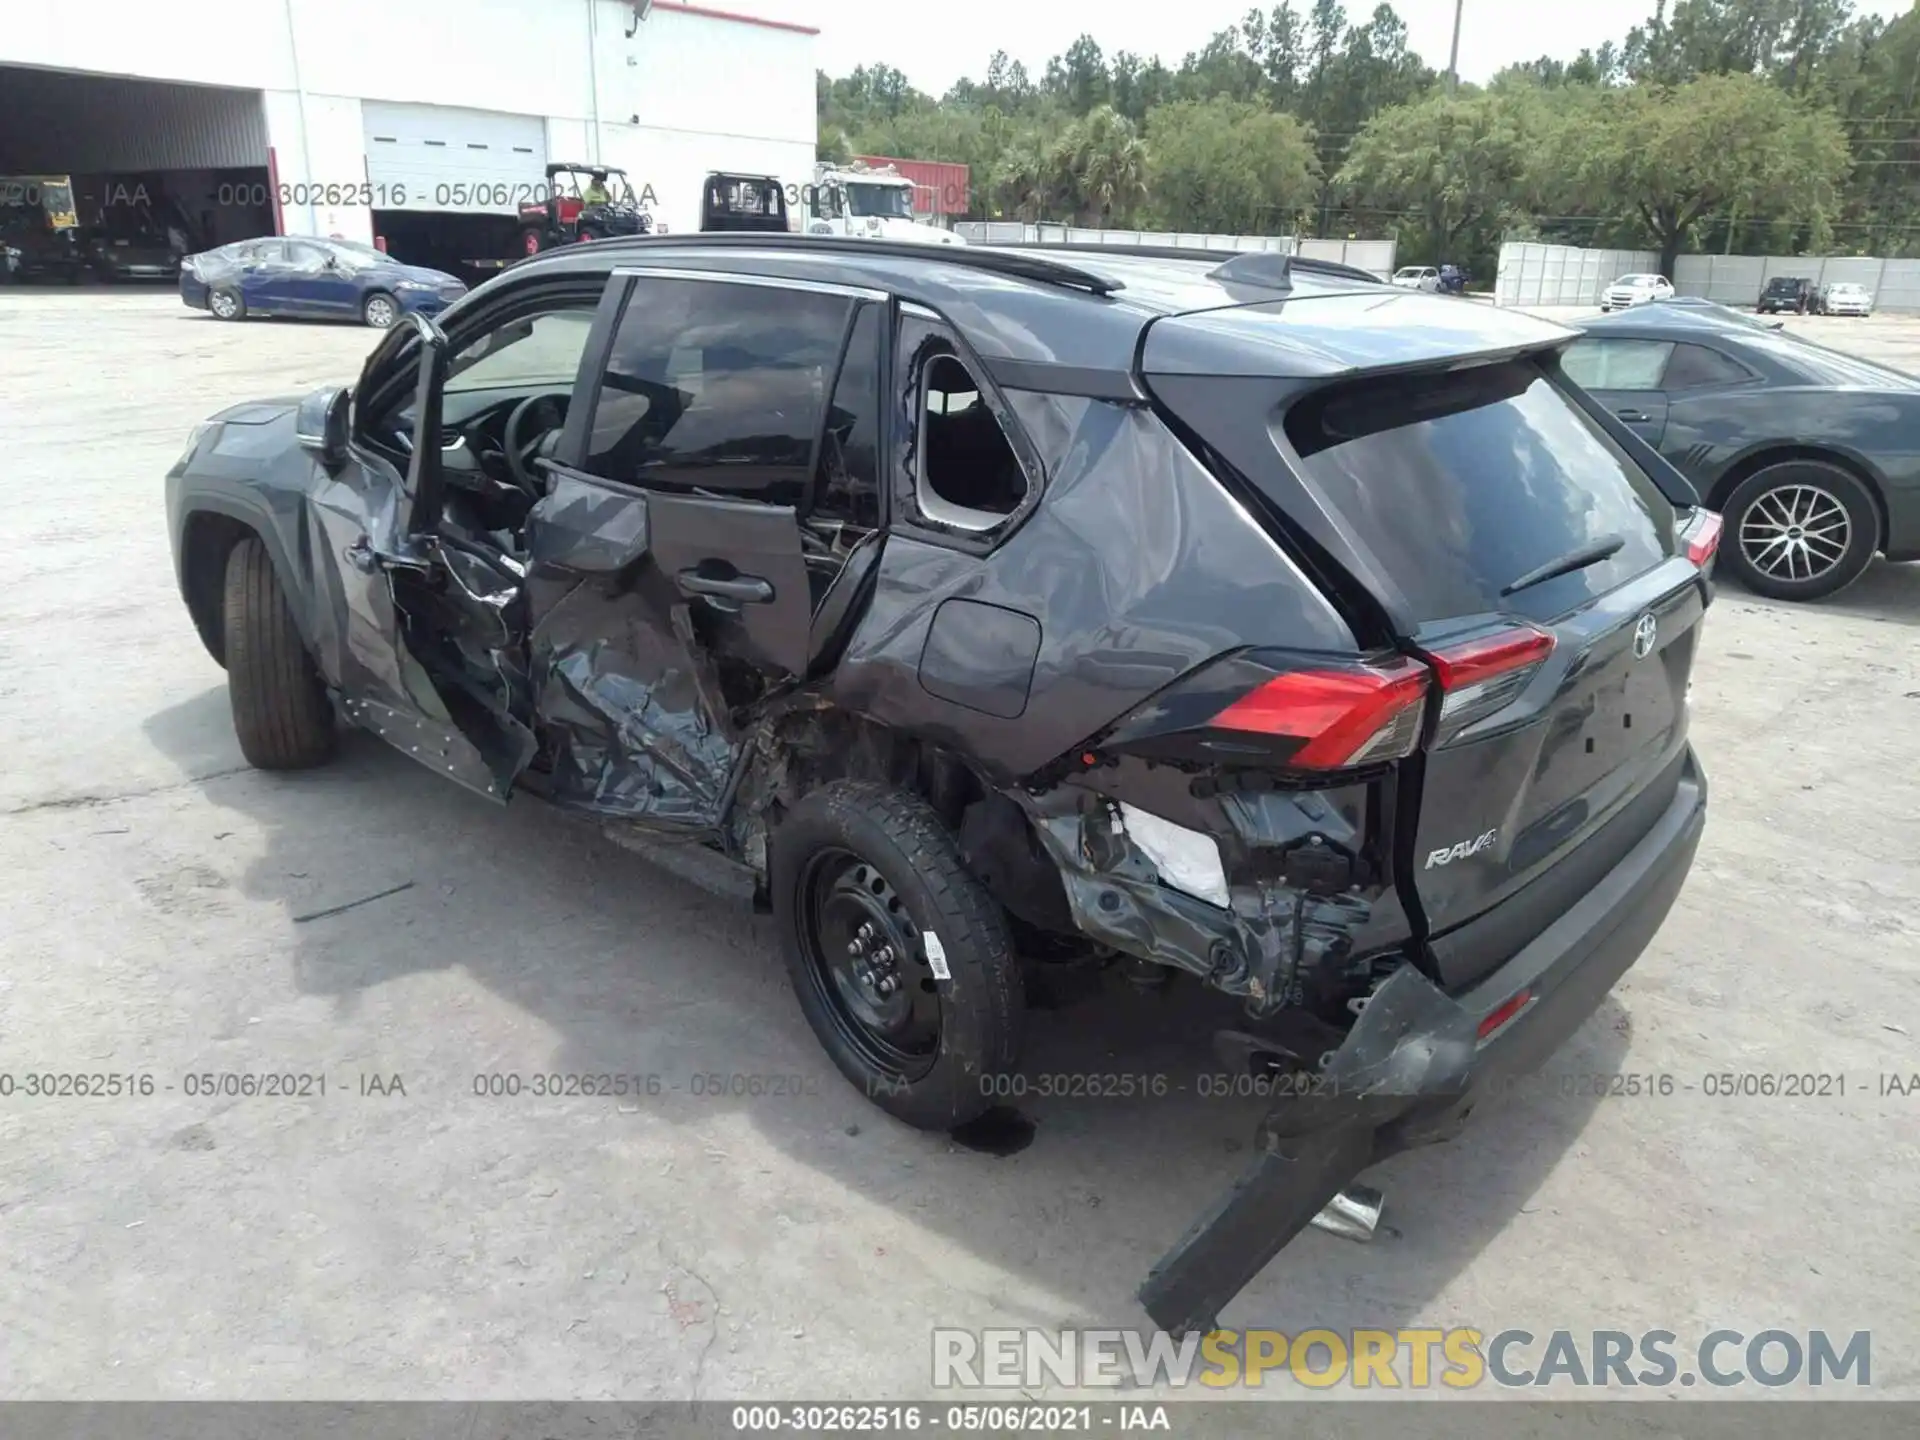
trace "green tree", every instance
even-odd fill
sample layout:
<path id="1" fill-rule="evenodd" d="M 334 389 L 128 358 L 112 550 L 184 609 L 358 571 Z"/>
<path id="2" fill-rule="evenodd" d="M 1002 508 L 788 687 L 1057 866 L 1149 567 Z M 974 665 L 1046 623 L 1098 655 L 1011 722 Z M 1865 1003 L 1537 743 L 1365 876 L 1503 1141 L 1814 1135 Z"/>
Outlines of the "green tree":
<path id="1" fill-rule="evenodd" d="M 1811 247 L 1827 243 L 1851 161 L 1845 132 L 1831 111 L 1801 103 L 1775 86 L 1747 74 L 1707 75 L 1675 87 L 1644 84 L 1598 93 L 1588 124 L 1563 126 L 1547 166 L 1563 196 L 1582 192 L 1602 196 L 1621 213 L 1637 222 L 1646 240 L 1659 250 L 1661 271 L 1669 274 L 1693 227 L 1705 218 L 1735 211 L 1756 221 L 1789 221 L 1804 232 Z"/>
<path id="2" fill-rule="evenodd" d="M 1110 106 L 1098 107 L 1073 125 L 1064 135 L 1054 157 L 1061 189 L 1073 194 L 1075 215 L 1082 223 L 1104 227 L 1124 222 L 1147 196 L 1147 163 L 1145 146 L 1135 126 Z"/>
<path id="3" fill-rule="evenodd" d="M 1294 118 L 1246 102 L 1223 99 L 1183 101 L 1156 108 L 1149 116 L 1147 134 L 1147 180 L 1149 211 L 1157 224 L 1170 228 L 1237 233 L 1277 233 L 1312 200 L 1320 178 L 1311 132 Z"/>
<path id="4" fill-rule="evenodd" d="M 1460 259 L 1462 239 L 1478 249 L 1474 231 L 1500 225 L 1510 214 L 1530 206 L 1536 158 L 1554 122 L 1551 105 L 1534 86 L 1514 85 L 1484 92 L 1435 93 L 1416 103 L 1387 109 L 1374 116 L 1355 138 L 1336 183 L 1351 190 L 1360 205 L 1376 210 L 1417 215 L 1425 243 L 1420 249 L 1437 261 Z"/>

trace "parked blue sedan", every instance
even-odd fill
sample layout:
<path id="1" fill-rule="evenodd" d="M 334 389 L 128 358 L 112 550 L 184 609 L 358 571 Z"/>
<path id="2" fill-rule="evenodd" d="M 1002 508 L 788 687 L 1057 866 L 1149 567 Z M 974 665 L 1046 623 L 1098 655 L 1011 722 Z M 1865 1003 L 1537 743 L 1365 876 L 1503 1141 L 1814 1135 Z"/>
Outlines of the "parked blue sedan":
<path id="1" fill-rule="evenodd" d="M 386 329 L 406 312 L 436 313 L 466 292 L 463 282 L 441 271 L 402 264 L 376 248 L 352 242 L 306 237 L 271 237 L 237 242 L 185 258 L 181 266 L 179 283 L 183 303 L 231 322 L 257 315 L 355 320 L 377 329 Z"/>

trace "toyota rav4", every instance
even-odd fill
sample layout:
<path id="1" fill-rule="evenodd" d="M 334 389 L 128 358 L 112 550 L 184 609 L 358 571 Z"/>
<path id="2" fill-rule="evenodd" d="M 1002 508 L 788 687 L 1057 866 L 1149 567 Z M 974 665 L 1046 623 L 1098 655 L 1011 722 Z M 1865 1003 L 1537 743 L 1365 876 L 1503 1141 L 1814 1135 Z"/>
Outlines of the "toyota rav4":
<path id="1" fill-rule="evenodd" d="M 1279 255 L 922 246 L 798 235 L 618 239 L 529 259 L 431 318 L 406 316 L 347 389 L 233 407 L 201 427 L 167 480 L 171 535 L 185 608 L 227 678 L 242 753 L 268 770 L 325 761 L 341 717 L 494 802 L 521 790 L 638 835 L 704 843 L 740 866 L 774 916 L 799 1005 L 839 1069 L 908 1124 L 944 1129 L 979 1113 L 1020 1054 L 1023 956 L 1164 966 L 1244 1002 L 1245 1022 L 1220 1040 L 1249 1069 L 1313 1079 L 1265 1115 L 1251 1168 L 1147 1276 L 1143 1304 L 1169 1330 L 1200 1329 L 1361 1170 L 1395 1150 L 1451 1136 L 1489 1085 L 1536 1065 L 1581 1023 L 1650 941 L 1684 882 L 1703 826 L 1706 786 L 1688 741 L 1688 688 L 1720 525 L 1676 471 L 1561 373 L 1565 328 L 1392 287 L 1360 272 Z"/>

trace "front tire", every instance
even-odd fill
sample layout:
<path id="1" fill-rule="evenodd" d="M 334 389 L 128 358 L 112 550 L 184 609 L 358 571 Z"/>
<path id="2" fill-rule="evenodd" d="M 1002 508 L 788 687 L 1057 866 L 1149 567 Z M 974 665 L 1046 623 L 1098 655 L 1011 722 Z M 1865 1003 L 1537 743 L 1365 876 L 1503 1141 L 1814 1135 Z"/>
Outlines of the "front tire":
<path id="1" fill-rule="evenodd" d="M 208 296 L 208 309 L 215 318 L 224 321 L 238 321 L 244 319 L 246 314 L 245 302 L 239 291 L 229 287 L 222 286 L 211 289 Z"/>
<path id="2" fill-rule="evenodd" d="M 362 306 L 362 321 L 370 328 L 384 330 L 392 327 L 401 314 L 399 304 L 392 296 L 384 292 L 374 292 L 367 297 Z"/>
<path id="3" fill-rule="evenodd" d="M 1837 466 L 1820 461 L 1789 461 L 1767 467 L 1744 479 L 1729 496 L 1725 509 L 1727 533 L 1731 543 L 1723 546 L 1726 562 L 1743 585 L 1757 594 L 1781 600 L 1804 601 L 1835 594 L 1860 577 L 1879 545 L 1879 518 L 1874 499 L 1861 479 Z"/>
<path id="4" fill-rule="evenodd" d="M 233 722 L 243 756 L 252 767 L 269 770 L 304 769 L 322 764 L 334 753 L 335 716 L 323 681 L 303 643 L 264 544 L 250 535 L 237 543 L 228 555 L 223 596 L 224 654 Z"/>
<path id="5" fill-rule="evenodd" d="M 994 1101 L 996 1084 L 1017 1062 L 1023 1003 L 1022 981 L 1004 914 L 961 861 L 955 841 L 925 801 L 905 792 L 866 782 L 837 781 L 802 798 L 774 834 L 768 874 L 773 910 L 797 998 L 815 1034 L 843 1074 L 879 1107 L 918 1129 L 945 1130 L 981 1115 Z"/>
<path id="6" fill-rule="evenodd" d="M 528 226 L 521 231 L 520 246 L 522 255 L 531 256 L 540 253 L 545 247 L 544 231 L 540 227 Z"/>

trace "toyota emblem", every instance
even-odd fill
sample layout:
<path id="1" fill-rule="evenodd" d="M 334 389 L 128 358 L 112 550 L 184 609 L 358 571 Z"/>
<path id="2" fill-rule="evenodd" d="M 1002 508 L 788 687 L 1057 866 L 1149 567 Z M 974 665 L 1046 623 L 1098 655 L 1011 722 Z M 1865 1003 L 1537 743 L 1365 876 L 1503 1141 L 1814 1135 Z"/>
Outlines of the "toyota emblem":
<path id="1" fill-rule="evenodd" d="M 1635 628 L 1633 639 L 1633 654 L 1636 659 L 1644 659 L 1653 651 L 1657 640 L 1657 622 L 1653 614 L 1647 613 L 1640 618 Z"/>

